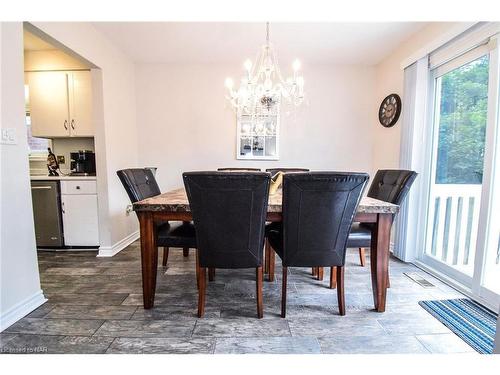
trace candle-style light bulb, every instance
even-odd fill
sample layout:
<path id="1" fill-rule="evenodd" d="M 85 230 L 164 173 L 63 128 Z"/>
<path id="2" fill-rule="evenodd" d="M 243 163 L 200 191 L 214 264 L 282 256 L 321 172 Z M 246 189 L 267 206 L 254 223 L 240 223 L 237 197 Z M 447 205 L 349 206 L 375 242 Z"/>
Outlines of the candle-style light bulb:
<path id="1" fill-rule="evenodd" d="M 233 79 L 229 77 L 225 79 L 225 86 L 229 89 L 231 90 L 233 88 L 234 84 L 233 80 L 231 80 Z"/>
<path id="2" fill-rule="evenodd" d="M 300 71 L 301 66 L 301 62 L 297 59 L 293 62 L 292 66 L 294 71 L 297 72 L 299 69 Z"/>
<path id="3" fill-rule="evenodd" d="M 250 59 L 246 59 L 244 63 L 244 67 L 247 72 L 251 72 L 250 71 L 252 67 L 252 63 Z"/>

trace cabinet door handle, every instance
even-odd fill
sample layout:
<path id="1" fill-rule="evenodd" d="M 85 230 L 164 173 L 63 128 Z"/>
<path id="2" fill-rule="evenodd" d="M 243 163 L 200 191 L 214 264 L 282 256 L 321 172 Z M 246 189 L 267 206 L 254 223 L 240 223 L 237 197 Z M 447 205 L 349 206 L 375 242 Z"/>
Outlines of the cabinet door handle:
<path id="1" fill-rule="evenodd" d="M 64 206 L 65 208 L 64 202 L 62 202 L 61 209 L 62 209 L 62 213 L 65 214 L 65 210 Z"/>
<path id="2" fill-rule="evenodd" d="M 68 129 L 68 125 L 67 127 L 68 122 L 66 119 L 64 122 L 64 127 L 67 131 Z"/>
<path id="3" fill-rule="evenodd" d="M 73 118 L 71 121 L 71 127 L 74 131 L 75 130 L 75 126 L 74 125 L 75 121 Z"/>

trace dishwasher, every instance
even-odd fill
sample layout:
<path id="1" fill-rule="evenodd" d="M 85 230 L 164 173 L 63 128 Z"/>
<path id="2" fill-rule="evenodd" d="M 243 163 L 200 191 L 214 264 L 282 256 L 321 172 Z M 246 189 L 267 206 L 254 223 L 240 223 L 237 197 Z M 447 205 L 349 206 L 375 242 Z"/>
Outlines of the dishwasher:
<path id="1" fill-rule="evenodd" d="M 61 201 L 59 181 L 31 181 L 32 198 L 36 239 L 36 244 L 38 248 L 60 248 L 64 246 L 62 218 L 61 211 Z"/>

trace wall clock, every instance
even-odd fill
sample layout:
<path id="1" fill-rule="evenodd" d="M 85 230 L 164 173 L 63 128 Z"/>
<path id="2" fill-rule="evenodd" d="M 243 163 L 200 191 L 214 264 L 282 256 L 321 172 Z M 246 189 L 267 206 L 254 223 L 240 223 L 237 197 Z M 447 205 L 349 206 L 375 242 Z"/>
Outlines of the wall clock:
<path id="1" fill-rule="evenodd" d="M 383 100 L 380 106 L 379 111 L 379 121 L 383 126 L 388 128 L 394 126 L 398 120 L 401 112 L 401 98 L 396 94 L 390 94 Z"/>

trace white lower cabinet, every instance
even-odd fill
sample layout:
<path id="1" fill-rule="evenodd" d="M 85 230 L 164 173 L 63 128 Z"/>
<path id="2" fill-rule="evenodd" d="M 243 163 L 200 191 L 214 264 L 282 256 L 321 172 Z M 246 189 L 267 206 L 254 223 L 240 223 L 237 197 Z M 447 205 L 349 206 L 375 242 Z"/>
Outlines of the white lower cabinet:
<path id="1" fill-rule="evenodd" d="M 61 181 L 61 199 L 64 236 L 64 242 L 66 246 L 99 246 L 98 220 L 98 215 L 97 196 L 95 187 L 96 181 Z"/>

